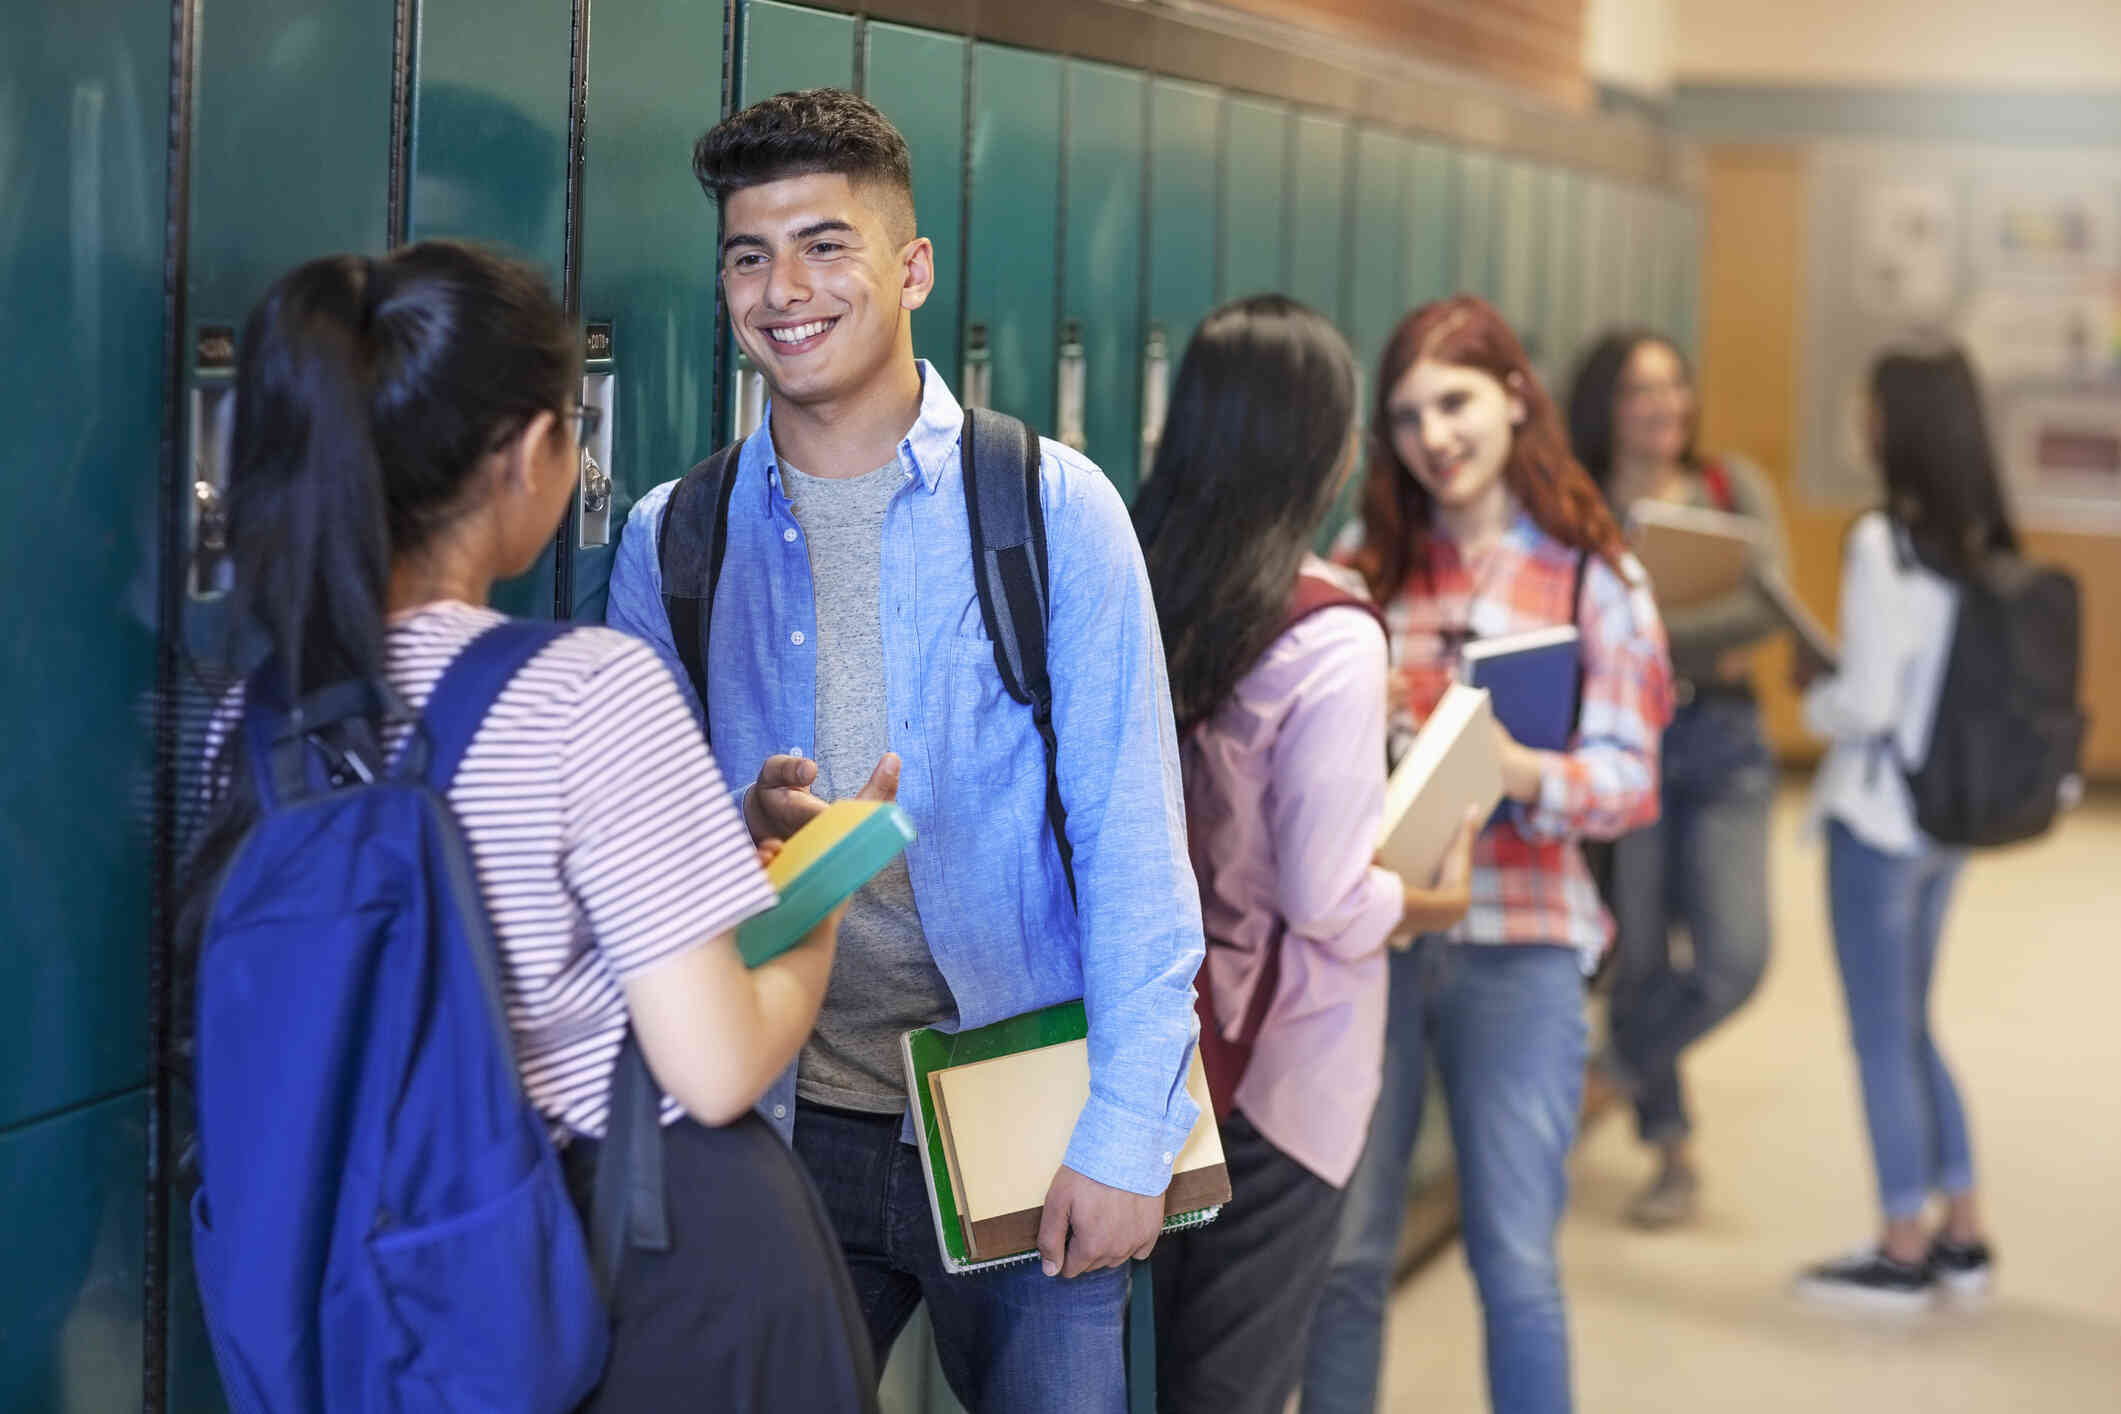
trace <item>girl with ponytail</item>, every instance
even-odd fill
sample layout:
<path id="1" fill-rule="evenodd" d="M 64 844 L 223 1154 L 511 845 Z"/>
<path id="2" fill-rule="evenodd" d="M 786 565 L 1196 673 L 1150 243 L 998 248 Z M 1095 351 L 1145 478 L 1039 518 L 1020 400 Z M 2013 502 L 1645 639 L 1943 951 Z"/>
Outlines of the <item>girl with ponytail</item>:
<path id="1" fill-rule="evenodd" d="M 604 627 L 575 627 L 545 645 L 496 697 L 448 787 L 500 954 L 500 985 L 523 1090 L 561 1144 L 569 1175 L 585 1173 L 608 1124 L 615 1066 L 630 1024 L 661 1094 L 668 1249 L 627 1251 L 610 1297 L 611 1353 L 592 1410 L 873 1408 L 869 1351 L 850 1282 L 805 1176 L 752 1107 L 811 1030 L 833 959 L 837 915 L 802 944 L 752 971 L 738 957 L 733 929 L 775 901 L 749 834 L 669 673 L 647 645 Z M 578 441 L 594 414 L 577 404 L 581 357 L 574 325 L 533 270 L 458 243 L 425 242 L 374 261 L 344 254 L 306 263 L 276 281 L 245 325 L 239 347 L 228 496 L 237 611 L 264 635 L 287 703 L 346 682 L 370 683 L 393 709 L 353 727 L 393 756 L 451 660 L 503 617 L 486 606 L 493 584 L 527 571 L 553 539 L 578 480 Z M 229 748 L 244 706 L 240 687 L 221 706 L 213 733 L 215 817 L 189 871 L 180 927 L 196 940 L 219 872 L 259 813 L 247 754 Z M 355 1391 L 324 1391 L 326 1407 L 354 1407 Z"/>

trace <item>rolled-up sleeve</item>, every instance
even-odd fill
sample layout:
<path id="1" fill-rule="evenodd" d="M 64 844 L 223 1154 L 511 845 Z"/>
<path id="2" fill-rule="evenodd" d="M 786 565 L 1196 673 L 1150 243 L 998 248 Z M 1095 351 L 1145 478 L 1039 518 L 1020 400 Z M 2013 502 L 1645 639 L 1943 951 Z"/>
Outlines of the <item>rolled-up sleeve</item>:
<path id="1" fill-rule="evenodd" d="M 1595 559 L 1587 577 L 1581 630 L 1584 677 L 1577 737 L 1570 751 L 1547 756 L 1538 798 L 1530 807 L 1514 806 L 1523 833 L 1530 839 L 1594 838 L 1612 839 L 1655 822 L 1659 813 L 1660 740 L 1673 712 L 1672 676 L 1664 634 L 1643 576 L 1629 558 L 1627 579 Z"/>
<path id="2" fill-rule="evenodd" d="M 704 724 L 704 714 L 693 686 L 677 654 L 662 599 L 661 574 L 656 550 L 663 516 L 677 481 L 670 481 L 652 488 L 629 512 L 613 559 L 604 623 L 646 641 L 664 661 L 697 722 Z"/>
<path id="3" fill-rule="evenodd" d="M 1053 685 L 1059 781 L 1074 856 L 1092 1091 L 1073 1133 L 1065 1163 L 1099 1183 L 1148 1196 L 1162 1192 L 1199 1112 L 1184 1083 L 1198 1036 L 1192 986 L 1204 953 L 1198 893 L 1187 850 L 1179 760 L 1162 646 L 1146 571 L 1125 507 L 1109 482 L 1082 463 L 1057 468 L 1048 449 L 1049 558 L 1053 580 L 1048 657 Z"/>

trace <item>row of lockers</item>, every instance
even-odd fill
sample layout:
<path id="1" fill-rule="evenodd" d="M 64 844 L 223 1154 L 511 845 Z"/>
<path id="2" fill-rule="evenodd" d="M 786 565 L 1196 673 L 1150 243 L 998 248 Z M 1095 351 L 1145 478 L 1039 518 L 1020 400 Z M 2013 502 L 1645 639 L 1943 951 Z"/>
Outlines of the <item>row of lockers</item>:
<path id="1" fill-rule="evenodd" d="M 1335 314 L 1366 359 L 1409 305 L 1462 286 L 1494 295 L 1556 368 L 1591 331 L 1625 316 L 1691 334 L 1698 217 L 1677 195 L 1437 143 L 1190 82 L 762 0 L 735 5 L 737 53 L 725 55 L 726 7 L 696 0 L 594 0 L 587 44 L 576 45 L 570 6 L 546 0 L 185 0 L 76 0 L 0 51 L 0 87 L 23 98 L 0 122 L 15 219 L 0 224 L 4 303 L 31 335 L 18 399 L 31 417 L 4 475 L 19 503 L 39 508 L 31 552 L 5 563 L 14 692 L 0 709 L 12 752 L 0 884 L 11 905 L 11 946 L 0 950 L 0 1175 L 23 1199 L 5 1230 L 25 1272 L 0 1306 L 0 1408 L 104 1409 L 141 1401 L 145 1266 L 157 1247 L 138 1200 L 151 1142 L 149 1011 L 157 845 L 181 835 L 182 712 L 164 710 L 223 643 L 209 568 L 162 601 L 164 557 L 188 558 L 193 482 L 215 477 L 212 426 L 231 331 L 276 274 L 322 251 L 385 251 L 395 236 L 454 235 L 507 245 L 538 263 L 612 339 L 602 358 L 614 529 L 634 499 L 714 446 L 735 424 L 734 360 L 716 355 L 715 213 L 689 177 L 690 144 L 734 100 L 821 82 L 861 87 L 905 129 L 914 150 L 923 229 L 936 240 L 944 284 L 916 322 L 919 349 L 960 386 L 982 352 L 988 401 L 1083 443 L 1125 491 L 1137 484 L 1147 402 L 1203 313 L 1223 298 L 1276 287 Z M 516 612 L 595 612 L 610 552 L 577 524 L 539 570 L 503 593 Z M 168 1404 L 202 1410 L 215 1404 L 178 1220 L 157 1292 L 169 1299 Z M 1081 418 L 1058 397 L 1079 357 Z M 164 265 L 182 274 L 175 304 L 160 304 Z M 164 478 L 164 430 L 180 453 Z"/>

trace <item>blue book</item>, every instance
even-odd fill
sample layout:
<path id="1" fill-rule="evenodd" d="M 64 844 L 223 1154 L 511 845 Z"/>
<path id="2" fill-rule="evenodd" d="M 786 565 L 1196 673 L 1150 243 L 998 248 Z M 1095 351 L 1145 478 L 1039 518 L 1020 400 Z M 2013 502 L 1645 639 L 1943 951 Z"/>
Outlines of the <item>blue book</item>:
<path id="1" fill-rule="evenodd" d="M 1580 687 L 1581 649 L 1579 632 L 1573 625 L 1471 641 L 1462 652 L 1459 676 L 1471 686 L 1489 691 L 1495 717 L 1520 745 L 1540 750 L 1567 751 L 1575 733 Z"/>

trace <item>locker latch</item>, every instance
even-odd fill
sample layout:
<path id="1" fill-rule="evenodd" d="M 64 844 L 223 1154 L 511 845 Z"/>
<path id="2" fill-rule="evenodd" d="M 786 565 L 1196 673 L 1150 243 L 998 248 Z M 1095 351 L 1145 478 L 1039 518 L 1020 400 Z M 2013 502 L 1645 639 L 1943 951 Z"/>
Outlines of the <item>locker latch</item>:
<path id="1" fill-rule="evenodd" d="M 1152 473 L 1157 449 L 1163 432 L 1168 403 L 1169 359 L 1167 338 L 1162 323 L 1151 323 L 1148 328 L 1144 346 L 1143 369 L 1140 477 L 1145 482 Z"/>
<path id="2" fill-rule="evenodd" d="M 581 549 L 609 546 L 611 538 L 612 478 L 607 468 L 613 466 L 616 378 L 613 362 L 612 324 L 607 320 L 587 324 L 584 339 L 585 358 L 581 400 L 584 407 L 597 409 L 594 428 L 585 435 L 580 446 L 580 476 L 578 496 L 578 545 Z"/>
<path id="3" fill-rule="evenodd" d="M 971 323 L 966 331 L 963 374 L 960 391 L 962 405 L 967 408 L 983 408 L 991 406 L 992 367 L 986 323 Z"/>
<path id="4" fill-rule="evenodd" d="M 1068 319 L 1061 324 L 1057 360 L 1056 440 L 1079 452 L 1087 449 L 1085 402 L 1086 398 L 1086 358 L 1080 320 Z"/>
<path id="5" fill-rule="evenodd" d="M 222 598 L 233 588 L 234 568 L 229 553 L 227 500 L 229 460 L 234 404 L 235 330 L 229 326 L 200 326 L 196 336 L 188 435 L 192 490 L 187 510 L 189 551 L 188 596 L 196 602 Z"/>

